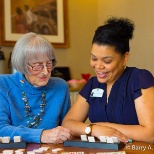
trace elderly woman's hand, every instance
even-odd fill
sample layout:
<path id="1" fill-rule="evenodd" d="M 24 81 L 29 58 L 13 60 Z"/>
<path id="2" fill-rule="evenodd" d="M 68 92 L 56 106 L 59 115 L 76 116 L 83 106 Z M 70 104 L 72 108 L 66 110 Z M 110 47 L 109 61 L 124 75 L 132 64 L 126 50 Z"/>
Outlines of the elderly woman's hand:
<path id="1" fill-rule="evenodd" d="M 73 136 L 71 132 L 68 128 L 65 128 L 61 126 L 59 126 L 57 127 L 49 130 L 45 130 L 42 132 L 41 139 L 41 143 L 53 143 L 55 144 L 62 143 L 66 140 L 74 139 L 73 138 Z"/>

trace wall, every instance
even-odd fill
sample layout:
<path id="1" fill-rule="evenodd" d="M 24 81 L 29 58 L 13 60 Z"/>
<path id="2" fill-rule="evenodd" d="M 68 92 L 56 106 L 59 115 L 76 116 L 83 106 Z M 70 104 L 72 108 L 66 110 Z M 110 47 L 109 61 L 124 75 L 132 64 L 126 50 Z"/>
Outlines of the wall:
<path id="1" fill-rule="evenodd" d="M 68 0 L 68 19 L 69 35 L 70 47 L 65 49 L 55 48 L 57 59 L 58 61 L 57 66 L 69 66 L 70 68 L 72 78 L 82 79 L 81 78 L 81 73 L 89 73 L 94 74 L 93 71 L 89 65 L 91 42 L 94 31 L 97 26 L 98 19 L 97 14 L 97 9 L 98 5 L 96 0 L 80 0 L 82 1 L 74 0 Z M 2 47 L 2 50 L 5 51 L 6 63 L 7 64 L 9 53 L 14 48 L 10 47 Z M 9 73 L 9 71 L 7 68 L 7 73 Z"/>
<path id="2" fill-rule="evenodd" d="M 97 9 L 98 5 L 96 0 L 68 0 L 68 13 L 69 27 L 69 31 L 70 47 L 66 49 L 56 49 L 56 53 L 58 61 L 58 65 L 61 66 L 65 65 L 70 67 L 71 69 L 71 74 L 72 78 L 75 78 L 80 79 L 81 77 L 81 73 L 89 73 L 94 74 L 89 64 L 90 55 L 91 43 L 92 38 L 94 31 L 97 26 L 98 19 L 97 15 Z"/>
<path id="3" fill-rule="evenodd" d="M 69 66 L 70 68 L 72 78 L 81 79 L 81 73 L 90 73 L 94 75 L 93 71 L 89 65 L 90 52 L 91 46 L 91 41 L 95 30 L 99 25 L 103 24 L 106 19 L 110 16 L 114 16 L 125 17 L 131 18 L 135 23 L 136 27 L 134 34 L 134 38 L 131 42 L 130 46 L 132 51 L 130 51 L 131 55 L 128 65 L 131 66 L 135 66 L 140 68 L 144 68 L 150 70 L 154 74 L 153 60 L 154 54 L 154 48 L 153 44 L 154 40 L 154 23 L 153 19 L 154 9 L 151 8 L 154 6 L 154 1 L 152 0 L 103 0 L 68 0 L 68 15 L 69 33 L 70 47 L 65 49 L 56 49 L 56 54 L 58 61 L 57 66 Z M 2 50 L 5 51 L 6 65 L 9 57 L 9 52 L 12 51 L 12 47 L 3 47 Z M 9 71 L 7 68 L 7 74 Z"/>
<path id="4" fill-rule="evenodd" d="M 154 15 L 154 11 L 153 7 L 154 5 L 154 1 L 152 0 L 141 0 L 143 1 L 137 0 L 98 0 L 98 25 L 102 24 L 108 17 L 113 16 L 121 17 L 125 17 L 129 18 L 134 21 L 135 25 L 134 38 L 131 40 L 130 45 L 130 59 L 128 65 L 129 66 L 133 66 L 150 70 L 154 76 L 154 25 L 154 19 L 153 21 Z"/>

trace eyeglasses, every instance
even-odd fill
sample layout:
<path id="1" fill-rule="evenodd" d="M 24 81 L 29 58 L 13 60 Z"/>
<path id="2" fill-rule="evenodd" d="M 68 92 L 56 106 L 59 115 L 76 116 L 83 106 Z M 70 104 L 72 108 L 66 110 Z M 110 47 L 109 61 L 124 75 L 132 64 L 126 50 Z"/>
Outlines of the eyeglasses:
<path id="1" fill-rule="evenodd" d="M 35 64 L 37 65 L 31 66 L 28 62 L 28 64 L 32 69 L 34 71 L 39 71 L 44 70 L 42 69 L 46 66 L 48 70 L 49 69 L 52 69 L 53 68 L 53 64 L 52 60 L 49 61 L 45 64 L 47 65 L 39 64 Z"/>

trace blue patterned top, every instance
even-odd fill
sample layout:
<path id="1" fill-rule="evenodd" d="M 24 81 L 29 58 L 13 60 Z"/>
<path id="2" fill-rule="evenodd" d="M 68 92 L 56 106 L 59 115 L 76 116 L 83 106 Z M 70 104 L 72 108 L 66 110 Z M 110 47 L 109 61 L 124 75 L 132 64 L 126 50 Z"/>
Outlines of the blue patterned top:
<path id="1" fill-rule="evenodd" d="M 23 74 L 17 72 L 13 74 L 0 75 L 0 135 L 1 137 L 6 136 L 10 136 L 13 141 L 13 136 L 21 136 L 22 140 L 26 141 L 27 142 L 31 142 L 40 143 L 40 137 L 43 130 L 51 129 L 56 127 L 61 124 L 64 117 L 70 108 L 70 103 L 69 88 L 67 83 L 63 79 L 55 77 L 51 77 L 48 82 L 47 85 L 40 87 L 35 87 L 30 84 L 25 78 Z M 43 91 L 46 91 L 46 102 L 45 113 L 43 117 L 42 118 L 42 122 L 36 127 L 38 128 L 27 128 L 27 119 L 25 116 L 25 111 L 24 113 L 25 107 L 23 99 L 22 101 L 23 96 L 22 95 L 22 91 L 24 91 L 25 92 L 28 99 L 29 106 L 31 107 L 32 111 L 35 115 L 37 115 L 40 109 L 40 105 L 42 101 L 41 96 Z"/>

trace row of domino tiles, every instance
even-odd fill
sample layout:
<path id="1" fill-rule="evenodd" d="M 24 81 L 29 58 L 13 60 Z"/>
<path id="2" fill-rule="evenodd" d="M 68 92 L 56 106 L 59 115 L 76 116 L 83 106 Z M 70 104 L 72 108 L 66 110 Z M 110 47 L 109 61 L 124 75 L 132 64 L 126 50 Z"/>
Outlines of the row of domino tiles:
<path id="1" fill-rule="evenodd" d="M 10 137 L 8 136 L 4 136 L 6 137 L 0 137 L 0 143 L 10 143 Z M 15 141 L 13 142 L 21 142 L 21 136 L 14 136 L 13 140 Z"/>

